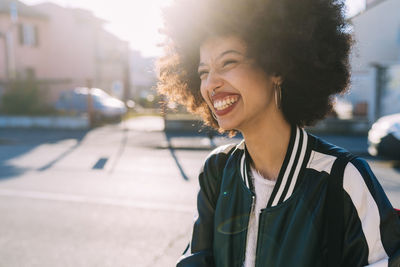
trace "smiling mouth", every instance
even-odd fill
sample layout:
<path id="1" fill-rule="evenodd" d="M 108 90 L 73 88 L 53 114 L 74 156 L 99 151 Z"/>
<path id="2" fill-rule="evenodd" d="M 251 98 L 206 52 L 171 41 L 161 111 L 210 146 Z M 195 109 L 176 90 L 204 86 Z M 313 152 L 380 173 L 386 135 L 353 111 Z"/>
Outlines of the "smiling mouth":
<path id="1" fill-rule="evenodd" d="M 213 106 L 217 111 L 221 111 L 226 109 L 234 104 L 239 100 L 239 96 L 237 95 L 231 95 L 226 97 L 225 97 L 222 99 L 216 100 L 213 102 Z"/>

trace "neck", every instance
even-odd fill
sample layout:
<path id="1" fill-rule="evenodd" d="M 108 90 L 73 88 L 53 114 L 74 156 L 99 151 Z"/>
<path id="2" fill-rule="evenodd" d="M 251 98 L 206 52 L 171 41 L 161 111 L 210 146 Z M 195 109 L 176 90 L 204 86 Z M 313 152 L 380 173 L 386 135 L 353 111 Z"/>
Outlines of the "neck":
<path id="1" fill-rule="evenodd" d="M 257 123 L 257 126 L 252 129 L 248 129 L 244 131 L 241 131 L 245 140 L 247 149 L 253 161 L 253 167 L 260 172 L 263 177 L 270 180 L 275 180 L 277 179 L 286 154 L 290 138 L 291 130 L 290 124 L 284 119 L 282 114 L 279 112 L 278 116 L 273 116 L 273 118 L 269 118 L 260 123 Z"/>

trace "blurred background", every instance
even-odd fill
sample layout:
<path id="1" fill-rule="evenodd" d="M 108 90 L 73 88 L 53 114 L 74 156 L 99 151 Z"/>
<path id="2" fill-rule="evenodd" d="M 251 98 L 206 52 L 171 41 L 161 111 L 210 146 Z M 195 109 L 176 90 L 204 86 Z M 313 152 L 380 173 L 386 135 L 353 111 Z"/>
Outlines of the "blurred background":
<path id="1" fill-rule="evenodd" d="M 0 266 L 173 266 L 189 241 L 198 189 L 197 174 L 207 154 L 218 145 L 240 141 L 240 136 L 230 139 L 203 126 L 197 117 L 189 114 L 180 106 L 163 104 L 163 100 L 156 94 L 155 87 L 157 82 L 154 61 L 163 53 L 159 46 L 163 39 L 158 30 L 162 25 L 161 8 L 169 4 L 171 0 L 126 1 L 80 0 L 0 0 Z M 351 57 L 352 74 L 350 92 L 335 98 L 335 108 L 328 118 L 308 130 L 367 159 L 394 206 L 400 209 L 400 12 L 400 0 L 347 0 L 346 17 L 351 23 L 356 42 Z"/>

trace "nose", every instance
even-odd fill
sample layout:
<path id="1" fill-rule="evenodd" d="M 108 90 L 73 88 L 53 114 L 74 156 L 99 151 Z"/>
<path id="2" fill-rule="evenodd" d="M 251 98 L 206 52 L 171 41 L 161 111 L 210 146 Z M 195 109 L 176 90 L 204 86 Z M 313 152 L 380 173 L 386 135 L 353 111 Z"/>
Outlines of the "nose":
<path id="1" fill-rule="evenodd" d="M 207 78 L 206 84 L 206 88 L 210 95 L 211 95 L 212 92 L 223 86 L 224 82 L 222 78 L 218 73 L 211 71 L 210 71 Z"/>

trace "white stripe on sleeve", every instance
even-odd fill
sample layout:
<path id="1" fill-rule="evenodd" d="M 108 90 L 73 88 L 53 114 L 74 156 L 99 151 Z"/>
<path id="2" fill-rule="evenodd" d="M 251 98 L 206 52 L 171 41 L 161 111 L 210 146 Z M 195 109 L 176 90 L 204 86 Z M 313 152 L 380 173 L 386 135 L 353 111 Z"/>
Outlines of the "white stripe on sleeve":
<path id="1" fill-rule="evenodd" d="M 388 267 L 388 259 L 384 259 L 382 260 L 381 260 L 377 262 L 370 264 L 364 267 Z"/>
<path id="2" fill-rule="evenodd" d="M 378 208 L 362 176 L 353 164 L 349 163 L 345 169 L 343 182 L 343 186 L 345 190 L 349 195 L 357 211 L 368 246 L 369 250 L 368 261 L 369 264 L 375 263 L 378 265 L 369 265 L 374 267 L 387 266 L 378 264 L 380 262 L 387 263 L 388 256 L 383 246 L 380 231 L 380 217 Z"/>

